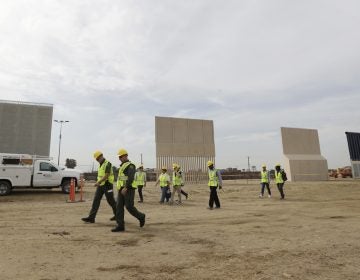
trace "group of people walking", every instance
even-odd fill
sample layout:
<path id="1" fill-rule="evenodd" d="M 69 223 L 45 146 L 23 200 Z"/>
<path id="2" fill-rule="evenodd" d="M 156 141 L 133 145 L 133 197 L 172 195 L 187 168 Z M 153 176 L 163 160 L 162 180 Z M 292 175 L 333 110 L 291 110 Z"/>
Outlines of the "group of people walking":
<path id="1" fill-rule="evenodd" d="M 286 174 L 282 168 L 281 170 L 281 166 L 280 164 L 276 164 L 275 169 L 274 179 L 280 194 L 280 199 L 285 199 L 284 186 L 285 182 L 287 179 Z M 271 198 L 270 181 L 270 173 L 267 169 L 266 165 L 262 165 L 261 178 L 261 191 L 259 197 L 262 198 L 264 197 L 264 192 L 266 187 L 268 193 L 268 197 Z"/>
<path id="2" fill-rule="evenodd" d="M 134 217 L 138 219 L 140 227 L 145 226 L 145 219 L 146 215 L 138 210 L 134 205 L 135 193 L 137 188 L 139 196 L 139 204 L 144 201 L 142 190 L 146 185 L 147 178 L 142 165 L 139 166 L 137 171 L 135 165 L 128 159 L 128 152 L 124 149 L 120 149 L 117 154 L 121 163 L 119 168 L 116 186 L 118 191 L 117 200 L 115 201 L 113 192 L 114 178 L 113 168 L 111 163 L 105 159 L 101 151 L 95 151 L 94 156 L 99 165 L 97 180 L 95 184 L 96 189 L 91 209 L 88 216 L 81 219 L 87 223 L 94 223 L 100 204 L 101 200 L 104 195 L 113 212 L 114 216 L 109 219 L 116 222 L 117 226 L 110 231 L 115 232 L 125 231 L 124 208 Z M 187 200 L 188 194 L 182 188 L 184 185 L 184 175 L 179 164 L 174 162 L 172 179 L 167 172 L 167 168 L 163 167 L 159 176 L 155 184 L 160 186 L 161 194 L 159 203 L 162 204 L 166 202 L 173 206 L 174 203 L 182 205 L 182 194 Z M 218 209 L 221 207 L 217 191 L 218 189 L 222 189 L 222 178 L 220 170 L 216 169 L 212 161 L 207 161 L 208 171 L 208 185 L 210 192 L 208 207 L 209 210 Z M 281 199 L 285 199 L 284 188 L 284 184 L 287 179 L 286 174 L 279 163 L 275 167 L 275 182 L 281 195 Z M 261 174 L 261 191 L 259 197 L 264 197 L 264 192 L 266 187 L 268 193 L 268 197 L 271 198 L 270 179 L 270 173 L 263 164 Z M 178 199 L 174 202 L 176 193 Z M 172 192 L 170 188 L 172 185 Z"/>
<path id="3" fill-rule="evenodd" d="M 120 149 L 117 154 L 121 163 L 118 174 L 116 185 L 118 192 L 116 203 L 114 198 L 113 191 L 114 177 L 112 164 L 104 158 L 102 151 L 97 151 L 94 153 L 94 157 L 99 164 L 97 180 L 95 184 L 96 190 L 93 201 L 92 207 L 88 216 L 81 219 L 87 223 L 94 223 L 103 195 L 105 194 L 108 203 L 112 208 L 114 215 L 110 220 L 112 221 L 116 221 L 117 226 L 110 231 L 115 232 L 120 232 L 125 230 L 124 213 L 124 206 L 131 215 L 138 219 L 140 227 L 145 226 L 145 214 L 137 210 L 134 204 L 135 191 L 138 187 L 139 183 L 143 188 L 146 184 L 145 178 L 141 171 L 137 174 L 135 165 L 128 159 L 128 152 L 124 149 Z M 138 192 L 142 194 L 142 188 Z M 142 202 L 142 195 L 140 197 Z"/>

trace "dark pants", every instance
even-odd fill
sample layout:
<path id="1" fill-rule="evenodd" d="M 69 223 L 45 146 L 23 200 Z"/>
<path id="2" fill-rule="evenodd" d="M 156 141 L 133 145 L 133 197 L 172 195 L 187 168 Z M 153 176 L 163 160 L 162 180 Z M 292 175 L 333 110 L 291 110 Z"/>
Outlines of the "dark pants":
<path id="1" fill-rule="evenodd" d="M 143 186 L 138 186 L 138 191 L 139 197 L 141 202 L 143 202 L 143 196 L 142 192 Z"/>
<path id="2" fill-rule="evenodd" d="M 282 199 L 286 198 L 285 197 L 284 190 L 283 191 L 284 183 L 277 183 L 277 186 L 280 193 Z"/>
<path id="3" fill-rule="evenodd" d="M 168 186 L 166 187 L 161 187 L 161 194 L 160 203 L 163 203 L 166 199 L 166 203 L 167 201 L 168 203 L 171 196 L 170 192 L 169 194 L 169 190 L 170 190 Z"/>
<path id="4" fill-rule="evenodd" d="M 217 192 L 217 187 L 210 187 L 210 191 L 209 206 L 211 208 L 213 208 L 214 201 L 216 206 L 218 208 L 220 208 L 220 203 Z"/>
<path id="5" fill-rule="evenodd" d="M 127 189 L 126 195 L 124 196 L 121 192 L 122 188 L 118 191 L 118 195 L 116 207 L 116 220 L 119 227 L 125 227 L 124 216 L 124 206 L 125 206 L 128 212 L 133 216 L 139 220 L 139 221 L 145 217 L 144 213 L 139 212 L 134 205 L 135 189 L 133 188 Z"/>
<path id="6" fill-rule="evenodd" d="M 104 186 L 106 185 L 97 187 L 94 197 L 92 207 L 89 214 L 89 218 L 91 219 L 95 219 L 98 210 L 103 196 L 105 194 L 108 203 L 111 207 L 113 211 L 113 212 L 115 216 L 116 210 L 116 203 L 113 194 L 113 186 L 111 185 Z"/>
<path id="7" fill-rule="evenodd" d="M 263 197 L 265 188 L 266 186 L 269 195 L 271 195 L 270 186 L 269 188 L 269 183 L 261 183 L 261 194 Z"/>

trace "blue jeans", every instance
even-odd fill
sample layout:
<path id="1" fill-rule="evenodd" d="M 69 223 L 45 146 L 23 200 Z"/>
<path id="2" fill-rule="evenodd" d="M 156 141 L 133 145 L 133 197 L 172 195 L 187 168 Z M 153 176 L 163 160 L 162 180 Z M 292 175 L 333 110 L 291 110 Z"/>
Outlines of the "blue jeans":
<path id="1" fill-rule="evenodd" d="M 169 201 L 170 196 L 168 195 L 169 189 L 168 185 L 167 187 L 161 187 L 161 196 L 160 203 L 163 203 L 165 200 L 166 198 L 166 202 L 170 202 Z"/>

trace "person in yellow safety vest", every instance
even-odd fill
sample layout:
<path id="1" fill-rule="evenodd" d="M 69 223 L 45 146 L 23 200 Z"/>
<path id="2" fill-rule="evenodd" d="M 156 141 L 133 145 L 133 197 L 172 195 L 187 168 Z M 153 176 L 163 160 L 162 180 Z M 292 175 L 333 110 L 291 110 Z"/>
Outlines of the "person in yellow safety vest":
<path id="1" fill-rule="evenodd" d="M 208 164 L 208 176 L 209 178 L 208 185 L 210 189 L 210 192 L 209 205 L 208 209 L 212 210 L 214 202 L 215 202 L 216 208 L 220 208 L 220 203 L 217 192 L 217 188 L 222 189 L 222 179 L 220 171 L 214 168 L 214 164 L 212 161 L 208 161 L 207 166 Z"/>
<path id="2" fill-rule="evenodd" d="M 159 176 L 155 184 L 156 187 L 159 183 L 160 184 L 161 192 L 161 197 L 159 203 L 163 205 L 164 201 L 169 202 L 170 186 L 171 182 L 170 181 L 170 177 L 167 173 L 167 169 L 166 167 L 162 167 L 162 172 Z"/>
<path id="3" fill-rule="evenodd" d="M 173 165 L 172 183 L 173 187 L 173 191 L 171 197 L 170 203 L 173 204 L 174 202 L 175 191 L 177 194 L 178 192 L 178 204 L 181 204 L 181 194 L 182 176 L 179 166 L 175 163 Z"/>
<path id="4" fill-rule="evenodd" d="M 181 175 L 181 194 L 185 196 L 186 200 L 188 199 L 188 193 L 186 193 L 183 189 L 184 184 L 185 180 L 184 178 L 184 174 L 181 169 L 181 166 L 177 164 L 177 167 L 178 171 Z"/>
<path id="5" fill-rule="evenodd" d="M 146 177 L 146 172 L 143 171 L 143 165 L 141 165 L 138 167 L 138 171 L 135 174 L 135 176 L 134 181 L 137 186 L 138 190 L 139 198 L 140 200 L 138 201 L 139 203 L 143 203 L 143 196 L 142 189 L 147 186 L 146 185 L 147 178 Z"/>
<path id="6" fill-rule="evenodd" d="M 96 189 L 91 209 L 88 217 L 82 218 L 83 221 L 87 223 L 94 223 L 95 221 L 96 215 L 100 205 L 101 200 L 104 194 L 105 194 L 108 203 L 111 207 L 113 211 L 114 215 L 110 220 L 115 220 L 116 207 L 116 203 L 114 198 L 113 191 L 114 176 L 113 171 L 112 164 L 104 158 L 102 151 L 96 151 L 93 156 L 100 165 L 98 172 L 97 181 L 95 184 Z"/>
<path id="7" fill-rule="evenodd" d="M 124 213 L 124 205 L 129 213 L 133 216 L 138 219 L 141 227 L 145 226 L 145 214 L 138 211 L 134 205 L 135 190 L 137 186 L 134 180 L 136 169 L 135 165 L 128 159 L 128 152 L 124 149 L 120 149 L 118 152 L 119 159 L 121 163 L 119 170 L 117 182 L 118 195 L 116 207 L 116 218 L 117 226 L 110 231 L 115 232 L 121 232 L 125 230 Z"/>
<path id="8" fill-rule="evenodd" d="M 271 198 L 270 181 L 270 175 L 268 170 L 267 169 L 265 164 L 263 165 L 262 166 L 262 171 L 260 172 L 261 176 L 261 192 L 259 196 L 261 198 L 263 198 L 264 194 L 265 186 L 267 189 L 268 193 L 268 197 Z"/>
<path id="9" fill-rule="evenodd" d="M 281 168 L 281 165 L 279 164 L 278 163 L 275 167 L 275 182 L 280 193 L 282 201 L 285 198 L 284 189 L 283 190 L 284 186 L 283 173 L 284 172 Z"/>

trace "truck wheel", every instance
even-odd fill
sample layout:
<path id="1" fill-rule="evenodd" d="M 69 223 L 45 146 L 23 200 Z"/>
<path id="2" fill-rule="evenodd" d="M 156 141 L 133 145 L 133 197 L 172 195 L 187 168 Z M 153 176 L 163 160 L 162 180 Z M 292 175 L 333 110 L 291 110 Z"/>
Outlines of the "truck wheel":
<path id="1" fill-rule="evenodd" d="M 10 195 L 8 194 L 10 194 L 12 190 L 11 185 L 9 182 L 5 181 L 0 181 L 0 196 Z"/>
<path id="2" fill-rule="evenodd" d="M 62 192 L 66 194 L 69 194 L 70 192 L 70 185 L 71 181 L 69 180 L 64 180 L 61 186 Z"/>

